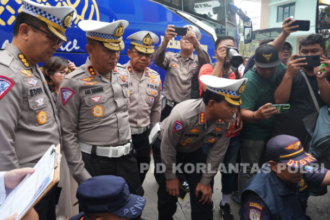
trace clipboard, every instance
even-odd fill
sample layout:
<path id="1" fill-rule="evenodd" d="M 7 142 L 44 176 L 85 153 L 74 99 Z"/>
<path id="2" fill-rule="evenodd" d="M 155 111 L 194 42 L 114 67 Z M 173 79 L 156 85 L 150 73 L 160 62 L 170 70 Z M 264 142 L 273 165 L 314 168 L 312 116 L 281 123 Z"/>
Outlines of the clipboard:
<path id="1" fill-rule="evenodd" d="M 53 145 L 49 148 L 43 156 L 38 162 L 35 166 L 35 172 L 26 176 L 18 185 L 7 197 L 4 202 L 0 207 L 0 219 L 5 218 L 12 216 L 16 211 L 18 214 L 17 219 L 21 220 L 60 180 L 60 163 L 61 159 L 60 148 L 60 144 L 56 145 L 58 146 Z"/>

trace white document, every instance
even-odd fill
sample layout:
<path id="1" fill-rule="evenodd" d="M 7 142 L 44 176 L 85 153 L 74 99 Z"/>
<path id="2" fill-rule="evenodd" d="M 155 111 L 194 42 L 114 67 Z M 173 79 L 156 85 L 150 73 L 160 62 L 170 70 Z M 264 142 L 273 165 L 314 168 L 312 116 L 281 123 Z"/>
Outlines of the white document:
<path id="1" fill-rule="evenodd" d="M 56 146 L 52 145 L 43 156 L 35 166 L 35 172 L 26 176 L 22 181 L 8 196 L 0 207 L 0 220 L 11 216 L 16 213 L 19 213 L 16 219 L 20 219 L 23 215 L 45 190 L 53 180 L 54 176 L 55 160 L 55 147 Z"/>

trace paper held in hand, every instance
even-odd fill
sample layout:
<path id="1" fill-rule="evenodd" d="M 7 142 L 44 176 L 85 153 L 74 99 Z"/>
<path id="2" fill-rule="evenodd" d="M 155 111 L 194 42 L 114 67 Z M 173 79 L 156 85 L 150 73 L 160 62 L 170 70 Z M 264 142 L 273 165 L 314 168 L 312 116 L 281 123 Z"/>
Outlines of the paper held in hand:
<path id="1" fill-rule="evenodd" d="M 3 203 L 0 208 L 0 219 L 8 218 L 9 217 L 16 213 L 18 213 L 16 220 L 22 219 L 27 212 L 52 188 L 55 184 L 59 182 L 60 176 L 60 162 L 61 158 L 60 149 L 59 143 L 56 147 L 52 145 L 43 156 L 35 166 L 35 172 L 26 176 L 21 182 L 7 197 Z"/>

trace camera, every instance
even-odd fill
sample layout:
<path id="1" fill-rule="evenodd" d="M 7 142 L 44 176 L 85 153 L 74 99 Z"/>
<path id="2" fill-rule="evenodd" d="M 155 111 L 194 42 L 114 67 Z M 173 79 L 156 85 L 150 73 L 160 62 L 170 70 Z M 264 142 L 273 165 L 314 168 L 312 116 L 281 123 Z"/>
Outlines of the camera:
<path id="1" fill-rule="evenodd" d="M 230 61 L 231 66 L 236 67 L 234 68 L 238 68 L 241 63 L 242 65 L 243 61 L 243 57 L 238 53 L 238 49 L 233 47 L 226 47 L 227 53 L 227 55 Z"/>

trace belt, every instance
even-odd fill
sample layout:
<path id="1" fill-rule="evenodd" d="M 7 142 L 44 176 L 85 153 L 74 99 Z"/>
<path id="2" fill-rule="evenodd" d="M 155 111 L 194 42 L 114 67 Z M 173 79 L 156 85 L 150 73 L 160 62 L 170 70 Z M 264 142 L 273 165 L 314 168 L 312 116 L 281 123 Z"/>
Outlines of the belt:
<path id="1" fill-rule="evenodd" d="M 96 155 L 99 156 L 112 158 L 116 158 L 127 155 L 129 154 L 132 148 L 131 147 L 131 142 L 128 142 L 127 144 L 120 146 L 96 146 Z M 82 143 L 80 141 L 79 145 L 82 152 L 89 154 L 91 154 L 93 145 Z"/>
<path id="2" fill-rule="evenodd" d="M 173 108 L 177 103 L 175 102 L 169 101 L 167 98 L 166 100 L 166 104 Z"/>
<path id="3" fill-rule="evenodd" d="M 149 129 L 149 126 L 145 126 L 147 127 L 139 128 L 135 128 L 131 127 L 131 135 L 138 135 L 143 133 Z"/>

